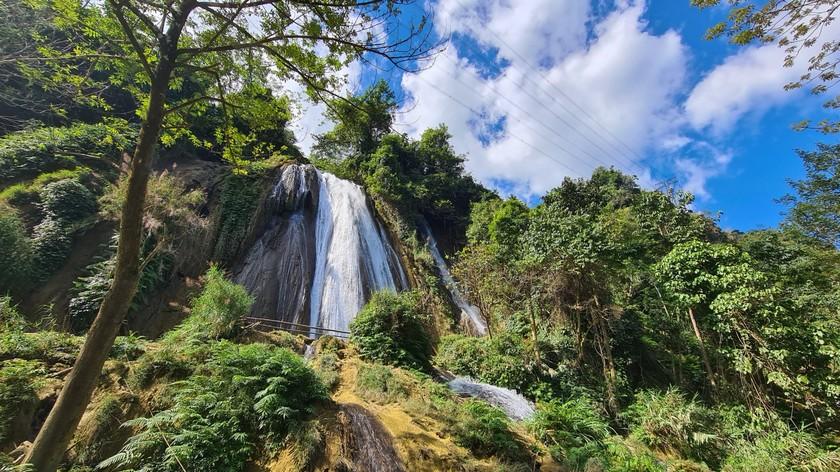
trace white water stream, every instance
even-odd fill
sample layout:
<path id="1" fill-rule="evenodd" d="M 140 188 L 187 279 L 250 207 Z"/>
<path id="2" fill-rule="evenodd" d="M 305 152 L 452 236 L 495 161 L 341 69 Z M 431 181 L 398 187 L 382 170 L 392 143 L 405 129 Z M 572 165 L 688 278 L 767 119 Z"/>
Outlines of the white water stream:
<path id="1" fill-rule="evenodd" d="M 461 320 L 467 322 L 474 333 L 480 336 L 486 334 L 487 327 L 479 309 L 467 301 L 461 293 L 451 273 L 445 260 L 437 247 L 437 243 L 430 229 L 424 221 L 420 227 L 430 252 L 434 260 L 440 275 L 450 295 L 452 300 L 461 311 Z"/>
<path id="2" fill-rule="evenodd" d="M 477 398 L 485 401 L 497 407 L 506 413 L 509 418 L 519 421 L 530 418 L 535 412 L 534 405 L 524 397 L 515 391 L 508 389 L 474 381 L 466 377 L 458 377 L 448 382 L 448 385 L 456 394 Z"/>

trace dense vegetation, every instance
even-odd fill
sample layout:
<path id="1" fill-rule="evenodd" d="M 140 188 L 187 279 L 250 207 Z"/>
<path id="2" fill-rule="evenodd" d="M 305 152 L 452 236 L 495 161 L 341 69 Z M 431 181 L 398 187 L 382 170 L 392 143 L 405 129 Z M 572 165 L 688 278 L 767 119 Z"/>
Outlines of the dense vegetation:
<path id="1" fill-rule="evenodd" d="M 831 471 L 840 469 L 840 206 L 840 145 L 823 145 L 799 152 L 807 174 L 783 200 L 789 213 L 781 227 L 745 233 L 721 230 L 714 218 L 692 211 L 692 196 L 674 189 L 647 190 L 618 169 L 599 168 L 587 179 L 567 179 L 531 207 L 514 197 L 502 198 L 470 177 L 443 124 L 412 137 L 393 131 L 396 98 L 384 81 L 355 96 L 328 101 L 328 117 L 336 126 L 318 137 L 310 163 L 362 184 L 395 229 L 414 280 L 414 291 L 376 293 L 352 322 L 350 340 L 319 339 L 310 365 L 302 359 L 304 341 L 289 334 L 260 333 L 241 324 L 253 301 L 248 293 L 227 278 L 255 229 L 261 197 L 278 166 L 304 159 L 288 126 L 294 104 L 263 86 L 267 71 L 244 58 L 221 55 L 204 58 L 221 60 L 236 86 L 224 87 L 205 77 L 183 73 L 170 88 L 173 114 L 167 114 L 157 158 L 164 164 L 149 176 L 139 227 L 137 287 L 125 301 L 134 327 L 162 319 L 164 335 L 143 340 L 122 324 L 103 371 L 92 371 L 99 389 L 65 460 L 74 470 L 249 470 L 289 451 L 298 469 L 307 470 L 324 450 L 336 410 L 329 393 L 380 406 L 392 417 L 402 414 L 453 444 L 453 462 L 500 470 L 530 470 L 551 460 L 570 470 L 603 471 L 726 470 Z M 74 59 L 61 68 L 28 69 L 0 60 L 0 95 L 14 98 L 0 109 L 0 468 L 16 445 L 33 438 L 55 400 L 115 279 L 120 248 L 115 233 L 132 198 L 125 155 L 134 146 L 150 90 L 142 62 L 96 64 Z M 10 1 L 0 8 L 23 19 L 19 28 L 0 27 L 0 54 L 7 54 L 10 41 L 50 39 L 49 47 L 23 41 L 31 54 L 51 54 L 77 41 L 89 52 L 104 47 L 94 26 L 101 21 L 116 35 L 119 26 L 103 11 L 65 4 L 89 30 L 80 38 L 32 2 Z M 428 225 L 440 240 L 462 290 L 489 323 L 487 337 L 463 335 L 420 233 Z M 436 376 L 441 371 L 518 391 L 537 405 L 534 417 L 520 424 L 486 402 L 455 397 Z M 279 53 L 319 74 L 343 64 L 292 47 Z M 80 71 L 91 72 L 68 89 L 64 83 Z M 223 87 L 224 100 L 206 102 Z"/>

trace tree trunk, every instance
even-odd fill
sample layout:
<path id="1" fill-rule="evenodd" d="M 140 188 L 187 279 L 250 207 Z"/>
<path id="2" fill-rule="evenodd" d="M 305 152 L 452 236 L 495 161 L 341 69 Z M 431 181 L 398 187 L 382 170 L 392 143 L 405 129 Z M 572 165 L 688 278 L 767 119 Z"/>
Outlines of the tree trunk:
<path id="1" fill-rule="evenodd" d="M 529 297 L 528 312 L 529 312 L 530 324 L 533 346 L 536 364 L 538 369 L 542 371 L 542 365 L 540 352 L 538 344 L 537 327 L 533 298 L 534 298 L 533 294 Z"/>
<path id="2" fill-rule="evenodd" d="M 689 307 L 688 312 L 694 333 L 698 341 L 701 352 L 701 354 L 710 384 L 714 390 L 716 389 L 716 385 L 714 373 L 705 346 L 703 339 L 694 315 L 693 309 Z"/>
<path id="3" fill-rule="evenodd" d="M 163 58 L 157 68 L 150 92 L 149 107 L 138 138 L 138 142 L 131 162 L 126 198 L 121 211 L 117 256 L 113 282 L 102 303 L 74 365 L 54 405 L 26 457 L 24 462 L 33 465 L 35 472 L 52 472 L 56 470 L 62 459 L 98 383 L 102 367 L 107 358 L 136 291 L 140 272 L 140 256 L 145 198 L 155 150 L 163 120 L 166 96 L 172 71 L 173 60 Z"/>

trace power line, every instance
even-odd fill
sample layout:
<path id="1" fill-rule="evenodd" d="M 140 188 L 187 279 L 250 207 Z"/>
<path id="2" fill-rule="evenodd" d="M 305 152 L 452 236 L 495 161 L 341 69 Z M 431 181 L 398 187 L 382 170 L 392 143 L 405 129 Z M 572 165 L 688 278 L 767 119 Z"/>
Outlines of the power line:
<path id="1" fill-rule="evenodd" d="M 537 121 L 538 124 L 564 141 L 573 145 L 582 153 L 597 161 L 608 168 L 612 165 L 604 161 L 595 155 L 591 153 L 584 147 L 561 134 L 541 121 Z M 569 128 L 581 135 L 591 144 L 601 150 L 606 156 L 613 157 L 611 153 L 607 151 L 591 140 L 585 135 L 581 133 L 569 123 L 561 116 L 543 104 L 538 98 L 527 92 L 528 96 L 532 98 L 537 105 L 543 108 L 551 113 L 565 124 Z M 488 87 L 489 89 L 526 115 L 530 113 L 500 91 L 492 82 Z M 471 90 L 472 88 L 455 75 L 450 76 Z M 457 65 L 460 65 L 457 60 L 443 53 L 441 55 Z M 630 167 L 635 167 L 637 171 L 645 171 L 642 168 L 634 163 L 630 162 Z M 528 124 L 522 121 L 523 124 Z M 554 144 L 559 146 L 556 142 Z"/>
<path id="2" fill-rule="evenodd" d="M 515 55 L 527 66 L 541 77 L 543 81 L 553 88 L 583 114 L 628 151 L 640 160 L 645 160 L 640 155 L 593 116 L 560 88 L 551 82 L 541 70 L 535 67 L 521 54 L 507 42 L 492 30 L 487 29 L 499 42 L 510 50 Z M 617 149 L 616 145 L 608 140 L 590 125 L 582 120 L 578 120 L 585 126 L 614 148 Z M 568 108 L 553 96 L 549 95 L 551 99 L 569 113 L 573 114 Z M 459 0 L 455 0 L 466 12 L 470 10 Z M 632 166 L 636 166 L 636 164 L 625 158 L 625 162 L 628 162 Z M 529 80 L 532 80 L 525 74 L 522 75 Z"/>
<path id="3" fill-rule="evenodd" d="M 533 145 L 509 130 L 507 130 L 507 134 L 521 142 L 535 151 L 536 151 L 565 168 L 573 175 L 579 175 L 579 173 L 571 168 L 563 162 L 556 159 L 552 155 Z M 419 75 L 415 76 L 435 89 L 440 93 L 469 111 L 477 115 L 481 115 L 481 113 L 450 94 L 431 82 Z M 571 157 L 574 157 L 569 151 L 562 147 L 558 146 L 564 152 Z"/>

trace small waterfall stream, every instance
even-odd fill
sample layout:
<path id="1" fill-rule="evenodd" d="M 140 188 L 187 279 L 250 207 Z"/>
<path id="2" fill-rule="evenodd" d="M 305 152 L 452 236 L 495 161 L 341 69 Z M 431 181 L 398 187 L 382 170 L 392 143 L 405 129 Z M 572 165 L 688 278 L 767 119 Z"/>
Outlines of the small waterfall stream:
<path id="1" fill-rule="evenodd" d="M 348 332 L 350 322 L 374 292 L 382 289 L 401 290 L 408 287 L 407 277 L 385 231 L 376 219 L 362 188 L 353 183 L 322 172 L 310 165 L 289 165 L 283 169 L 273 190 L 265 203 L 266 227 L 248 252 L 234 279 L 246 287 L 255 299 L 251 315 Z"/>
<path id="2" fill-rule="evenodd" d="M 530 418 L 535 412 L 534 405 L 524 397 L 513 390 L 477 382 L 465 377 L 458 377 L 448 382 L 448 386 L 457 394 L 476 398 L 483 400 L 500 409 L 506 413 L 509 418 L 519 421 Z"/>
<path id="3" fill-rule="evenodd" d="M 391 437 L 382 424 L 369 412 L 360 406 L 353 404 L 346 404 L 341 406 L 339 418 L 343 430 L 342 441 L 342 454 L 352 461 L 352 470 L 360 472 L 405 472 L 405 469 L 394 448 Z"/>
<path id="4" fill-rule="evenodd" d="M 461 293 L 451 273 L 445 260 L 437 247 L 437 243 L 427 223 L 423 221 L 420 226 L 421 233 L 425 239 L 426 243 L 438 269 L 440 275 L 453 301 L 461 311 L 461 320 L 468 323 L 473 332 L 480 336 L 486 334 L 487 330 L 487 326 L 478 308 L 467 301 Z"/>

